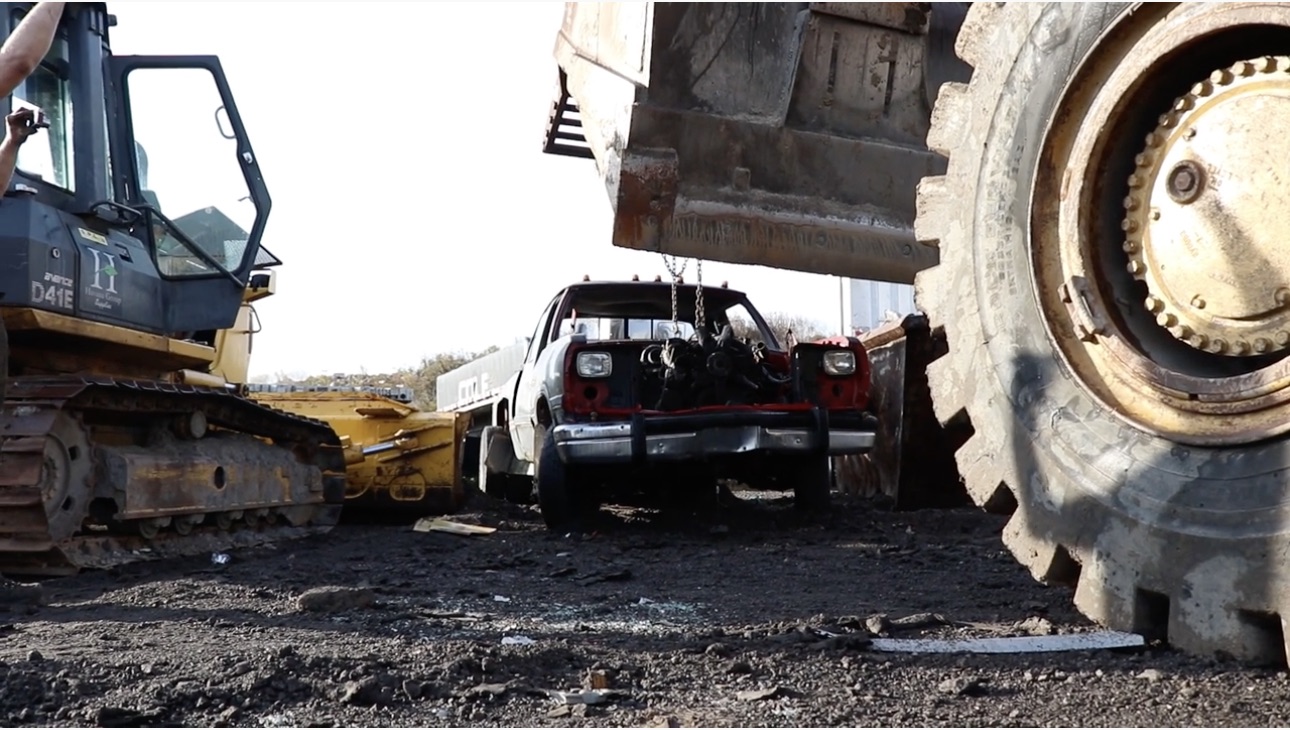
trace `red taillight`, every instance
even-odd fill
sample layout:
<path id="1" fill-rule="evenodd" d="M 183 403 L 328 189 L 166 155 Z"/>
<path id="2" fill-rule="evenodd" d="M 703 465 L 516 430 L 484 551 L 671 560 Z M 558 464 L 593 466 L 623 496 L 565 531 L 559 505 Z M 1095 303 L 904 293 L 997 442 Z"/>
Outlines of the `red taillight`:
<path id="1" fill-rule="evenodd" d="M 578 416 L 588 416 L 604 408 L 610 394 L 608 381 L 604 379 L 585 379 L 578 376 L 576 364 L 577 352 L 588 348 L 572 346 L 566 352 L 564 367 L 564 384 L 563 409 L 565 413 Z"/>

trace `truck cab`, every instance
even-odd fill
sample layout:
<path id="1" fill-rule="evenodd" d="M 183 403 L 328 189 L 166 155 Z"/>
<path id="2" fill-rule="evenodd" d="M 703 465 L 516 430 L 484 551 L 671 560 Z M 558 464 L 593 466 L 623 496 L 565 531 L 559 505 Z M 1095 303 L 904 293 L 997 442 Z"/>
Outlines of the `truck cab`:
<path id="1" fill-rule="evenodd" d="M 866 352 L 856 339 L 845 338 L 793 345 L 781 343 L 745 293 L 724 287 L 637 281 L 583 282 L 562 289 L 540 313 L 522 364 L 507 386 L 510 397 L 506 427 L 490 430 L 481 465 L 481 480 L 506 479 L 505 493 L 512 499 L 537 498 L 549 527 L 563 529 L 588 516 L 588 506 L 616 498 L 618 492 L 654 492 L 659 484 L 685 482 L 695 497 L 714 492 L 717 478 L 733 478 L 752 486 L 793 490 L 803 508 L 819 508 L 828 503 L 831 456 L 865 453 L 874 446 L 876 421 L 868 411 L 869 367 Z"/>

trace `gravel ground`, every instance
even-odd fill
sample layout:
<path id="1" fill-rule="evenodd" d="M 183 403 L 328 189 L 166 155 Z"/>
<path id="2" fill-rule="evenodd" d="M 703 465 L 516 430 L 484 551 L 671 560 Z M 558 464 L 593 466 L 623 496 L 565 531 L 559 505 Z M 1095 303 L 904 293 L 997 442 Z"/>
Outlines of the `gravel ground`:
<path id="1" fill-rule="evenodd" d="M 533 511 L 496 504 L 454 519 L 497 527 L 495 534 L 471 536 L 413 532 L 408 526 L 342 526 L 326 537 L 233 553 L 223 566 L 204 558 L 153 562 L 45 582 L 43 606 L 13 607 L 0 628 L 0 722 L 6 725 L 195 726 L 985 726 L 1285 726 L 1290 682 L 1285 673 L 1186 657 L 1161 648 L 1020 655 L 920 655 L 876 652 L 868 644 L 869 628 L 897 637 L 1015 635 L 1093 630 L 1070 606 L 1070 591 L 1037 585 L 1000 547 L 1001 518 L 974 511 L 884 512 L 862 502 L 843 502 L 828 517 L 797 517 L 782 494 L 726 506 L 715 523 L 643 510 L 605 511 L 599 531 L 587 537 L 547 533 Z M 587 687 L 592 703 L 564 704 Z"/>

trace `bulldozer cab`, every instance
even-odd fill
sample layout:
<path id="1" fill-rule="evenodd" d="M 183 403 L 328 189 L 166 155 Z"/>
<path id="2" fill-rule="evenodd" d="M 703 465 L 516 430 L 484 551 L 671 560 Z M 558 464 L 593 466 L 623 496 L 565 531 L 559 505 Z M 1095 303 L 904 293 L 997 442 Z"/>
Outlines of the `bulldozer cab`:
<path id="1" fill-rule="evenodd" d="M 217 56 L 116 56 L 110 52 L 109 28 L 116 24 L 103 2 L 68 5 L 54 43 L 38 69 L 14 92 L 5 113 L 20 104 L 38 107 L 50 125 L 23 144 L 13 181 L 0 202 L 0 228 L 7 240 L 0 269 L 0 290 L 22 294 L 7 296 L 0 307 L 42 310 L 73 318 L 212 345 L 217 331 L 234 325 L 253 271 L 281 263 L 259 245 L 272 202 L 234 99 Z M 7 32 L 12 32 L 32 3 L 0 3 Z"/>

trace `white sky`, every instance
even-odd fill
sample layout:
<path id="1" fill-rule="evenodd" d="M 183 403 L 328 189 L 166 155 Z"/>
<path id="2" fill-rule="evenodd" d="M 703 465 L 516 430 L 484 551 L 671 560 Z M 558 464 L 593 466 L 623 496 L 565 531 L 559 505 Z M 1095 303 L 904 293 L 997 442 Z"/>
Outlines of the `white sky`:
<path id="1" fill-rule="evenodd" d="M 278 294 L 257 305 L 264 330 L 256 337 L 251 376 L 392 370 L 417 364 L 422 356 L 449 350 L 477 350 L 528 335 L 541 308 L 561 287 L 587 274 L 596 279 L 667 276 L 660 255 L 611 246 L 612 207 L 591 161 L 541 154 L 541 139 L 557 78 L 552 52 L 563 3 L 313 2 L 116 2 L 108 5 L 120 22 L 110 31 L 114 54 L 210 54 L 220 56 L 273 200 L 263 244 L 286 263 L 278 271 Z M 704 281 L 746 290 L 760 310 L 802 314 L 837 328 L 840 304 L 837 278 L 705 261 Z M 165 181 L 160 180 L 162 147 L 142 139 L 150 158 L 150 183 L 170 213 Z M 213 203 L 229 211 L 219 187 Z"/>

